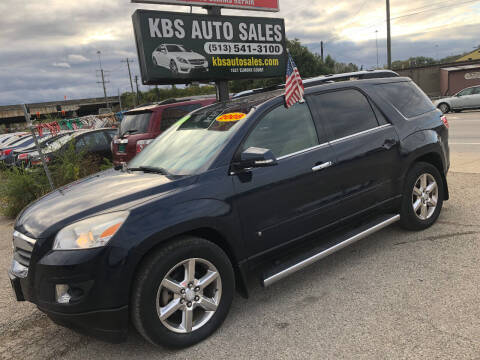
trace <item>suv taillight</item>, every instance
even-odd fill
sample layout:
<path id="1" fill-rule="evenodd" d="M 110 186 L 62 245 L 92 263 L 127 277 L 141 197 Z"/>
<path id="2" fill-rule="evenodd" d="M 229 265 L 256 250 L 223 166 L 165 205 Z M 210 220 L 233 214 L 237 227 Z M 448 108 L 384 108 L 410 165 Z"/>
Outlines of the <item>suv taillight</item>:
<path id="1" fill-rule="evenodd" d="M 442 118 L 441 118 L 443 123 L 447 129 L 449 128 L 449 124 L 447 119 L 446 116 L 442 116 Z"/>
<path id="2" fill-rule="evenodd" d="M 145 147 L 153 141 L 153 139 L 149 139 L 147 140 L 138 140 L 136 144 L 136 152 L 137 154 L 141 152 Z"/>

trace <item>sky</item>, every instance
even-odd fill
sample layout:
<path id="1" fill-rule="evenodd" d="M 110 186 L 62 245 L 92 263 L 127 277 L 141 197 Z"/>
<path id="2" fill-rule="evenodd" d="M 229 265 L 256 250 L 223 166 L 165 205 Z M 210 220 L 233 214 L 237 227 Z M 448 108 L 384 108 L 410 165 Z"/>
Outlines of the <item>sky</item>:
<path id="1" fill-rule="evenodd" d="M 189 11 L 188 7 L 167 5 L 133 4 L 128 0 L 89 0 L 75 1 L 53 0 L 0 0 L 0 13 L 5 14 L 0 23 L 0 105 L 60 100 L 65 97 L 72 99 L 104 96 L 100 83 L 98 50 L 109 82 L 107 86 L 108 95 L 112 96 L 130 90 L 127 66 L 120 61 L 127 58 L 135 59 L 132 65 L 132 74 L 140 76 L 138 65 L 131 16 L 136 8 L 184 12 Z M 337 61 L 362 65 L 366 68 L 374 68 L 377 62 L 376 36 L 378 36 L 379 65 L 386 64 L 386 39 L 385 0 L 280 0 L 280 13 L 234 10 L 224 10 L 223 14 L 234 15 L 281 17 L 285 19 L 287 39 L 297 38 L 315 52 L 320 52 L 320 41 L 325 41 L 325 54 L 329 54 Z M 407 1 L 391 0 L 392 34 L 392 60 L 405 60 L 412 56 L 425 56 L 440 58 L 473 50 L 480 45 L 480 1 L 456 0 L 423 0 Z M 194 8 L 194 12 L 205 13 L 202 8 Z M 140 85 L 141 90 L 149 89 Z"/>

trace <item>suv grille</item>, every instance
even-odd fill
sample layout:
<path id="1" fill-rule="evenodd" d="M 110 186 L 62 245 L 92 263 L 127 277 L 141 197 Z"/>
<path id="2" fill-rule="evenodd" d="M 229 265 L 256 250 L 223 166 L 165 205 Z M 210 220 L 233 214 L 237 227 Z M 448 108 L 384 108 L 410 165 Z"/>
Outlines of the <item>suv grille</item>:
<path id="1" fill-rule="evenodd" d="M 24 235 L 17 231 L 14 231 L 13 236 L 13 240 L 14 252 L 13 257 L 16 261 L 25 266 L 28 267 L 30 263 L 31 253 L 32 255 L 33 248 L 36 242 L 36 240 L 28 237 Z"/>
<path id="2" fill-rule="evenodd" d="M 192 65 L 202 65 L 204 64 L 204 60 L 202 59 L 195 59 L 193 60 L 189 60 Z"/>

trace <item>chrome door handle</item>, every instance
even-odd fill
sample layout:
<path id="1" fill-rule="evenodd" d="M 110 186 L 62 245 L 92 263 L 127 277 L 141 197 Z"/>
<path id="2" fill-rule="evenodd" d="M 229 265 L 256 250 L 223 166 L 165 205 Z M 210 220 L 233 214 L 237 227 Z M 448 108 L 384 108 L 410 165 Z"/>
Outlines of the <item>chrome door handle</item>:
<path id="1" fill-rule="evenodd" d="M 333 162 L 329 161 L 330 162 L 327 162 L 317 165 L 311 168 L 313 172 L 319 171 L 323 169 L 327 168 L 333 165 Z"/>

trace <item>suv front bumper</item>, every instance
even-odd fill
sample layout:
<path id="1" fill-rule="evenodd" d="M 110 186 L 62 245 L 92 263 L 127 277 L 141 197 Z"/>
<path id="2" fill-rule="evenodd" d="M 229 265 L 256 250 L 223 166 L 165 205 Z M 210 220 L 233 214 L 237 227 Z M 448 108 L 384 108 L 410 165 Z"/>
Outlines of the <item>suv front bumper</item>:
<path id="1" fill-rule="evenodd" d="M 108 256 L 108 252 L 97 250 L 66 254 L 52 251 L 37 261 L 32 261 L 28 267 L 13 259 L 8 274 L 16 301 L 29 301 L 33 303 L 57 324 L 71 328 L 85 334 L 94 336 L 103 340 L 111 342 L 120 342 L 126 340 L 128 328 L 129 311 L 127 305 L 122 306 L 122 294 L 118 292 L 125 290 L 125 282 L 122 287 L 107 270 L 103 272 L 102 276 L 98 276 L 98 265 L 103 264 Z M 77 295 L 72 297 L 69 303 L 63 304 L 57 302 L 55 292 L 55 284 L 67 284 L 77 291 Z M 123 303 L 128 304 L 128 300 Z M 107 277 L 110 281 L 106 282 Z"/>

